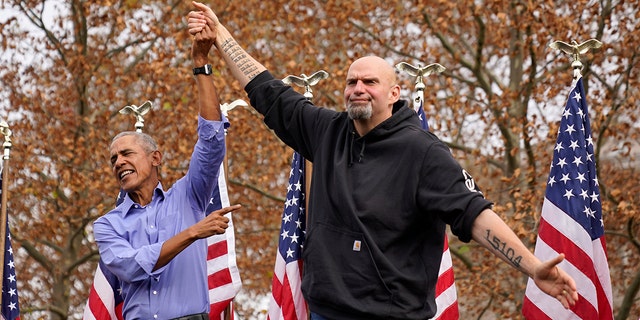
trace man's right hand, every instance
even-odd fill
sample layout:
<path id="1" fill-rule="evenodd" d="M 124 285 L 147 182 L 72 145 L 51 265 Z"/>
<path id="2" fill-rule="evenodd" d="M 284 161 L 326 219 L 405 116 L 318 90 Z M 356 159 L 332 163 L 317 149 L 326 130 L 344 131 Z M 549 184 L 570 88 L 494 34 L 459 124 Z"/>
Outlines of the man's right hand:
<path id="1" fill-rule="evenodd" d="M 204 30 L 206 25 L 210 23 L 209 28 L 214 29 L 220 24 L 219 20 L 215 14 L 210 8 L 203 4 L 198 2 L 192 1 L 192 5 L 199 11 L 193 11 L 189 12 L 188 17 L 188 29 L 190 34 L 194 36 L 203 30 Z M 208 17 L 209 21 L 206 21 Z"/>
<path id="2" fill-rule="evenodd" d="M 193 37 L 193 42 L 191 54 L 194 61 L 194 66 L 199 67 L 207 63 L 210 50 L 214 43 L 216 38 L 216 32 L 215 27 L 218 23 L 218 20 L 212 10 L 200 3 L 193 2 L 193 5 L 201 11 L 191 11 L 188 15 L 188 24 L 189 32 Z"/>
<path id="3" fill-rule="evenodd" d="M 178 254 L 198 239 L 202 239 L 217 234 L 223 234 L 228 226 L 229 219 L 223 215 L 236 210 L 242 206 L 238 204 L 233 206 L 227 207 L 211 212 L 207 217 L 164 242 L 161 249 L 158 259 L 153 269 L 154 271 L 166 265 Z"/>
<path id="4" fill-rule="evenodd" d="M 206 217 L 193 226 L 199 239 L 207 238 L 207 237 L 218 234 L 223 234 L 228 227 L 229 218 L 225 216 L 228 213 L 236 210 L 242 207 L 238 204 L 232 206 L 226 207 L 212 212 Z"/>

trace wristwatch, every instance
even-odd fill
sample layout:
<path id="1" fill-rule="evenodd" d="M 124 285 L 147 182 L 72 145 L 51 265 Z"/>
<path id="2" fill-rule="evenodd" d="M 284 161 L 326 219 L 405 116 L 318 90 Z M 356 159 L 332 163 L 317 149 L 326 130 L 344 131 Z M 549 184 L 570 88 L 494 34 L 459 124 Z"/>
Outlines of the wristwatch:
<path id="1" fill-rule="evenodd" d="M 204 66 L 200 67 L 193 68 L 193 74 L 195 75 L 202 74 L 207 75 L 211 75 L 212 73 L 212 65 L 210 64 L 205 64 Z"/>

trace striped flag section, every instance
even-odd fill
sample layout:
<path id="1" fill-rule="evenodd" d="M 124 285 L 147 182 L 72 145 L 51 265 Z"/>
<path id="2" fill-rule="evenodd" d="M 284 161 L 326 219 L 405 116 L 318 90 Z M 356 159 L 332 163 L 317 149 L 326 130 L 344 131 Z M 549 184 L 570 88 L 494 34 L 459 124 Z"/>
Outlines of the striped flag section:
<path id="1" fill-rule="evenodd" d="M 436 300 L 437 312 L 433 319 L 440 320 L 457 320 L 459 317 L 459 313 L 457 297 L 457 293 L 451 256 L 448 243 L 448 238 L 445 233 L 444 246 L 444 250 L 439 271 L 438 278 L 436 285 Z M 416 107 L 415 110 L 420 120 L 423 129 L 429 131 L 428 121 L 423 108 L 423 97 L 419 95 L 419 103 Z"/>
<path id="2" fill-rule="evenodd" d="M 122 312 L 123 300 L 120 291 L 120 287 L 117 278 L 103 264 L 101 260 L 94 275 L 94 279 L 93 284 L 90 290 L 89 298 L 85 307 L 83 319 L 88 320 L 123 320 Z"/>
<path id="3" fill-rule="evenodd" d="M 267 320 L 307 320 L 307 306 L 301 291 L 302 264 L 301 252 L 305 237 L 305 159 L 298 153 L 294 151 L 281 226 L 278 248 L 274 270 L 274 276 L 272 282 L 272 292 L 267 316 Z"/>
<path id="4" fill-rule="evenodd" d="M 563 308 L 559 301 L 539 290 L 532 280 L 528 280 L 523 306 L 523 315 L 528 319 L 613 319 L 611 282 L 607 258 L 602 209 L 594 159 L 594 151 L 587 105 L 581 77 L 571 90 L 562 116 L 541 214 L 541 219 L 535 249 L 535 255 L 544 261 L 563 253 L 567 257 L 559 266 L 575 279 L 580 300 L 569 310 Z"/>
<path id="5" fill-rule="evenodd" d="M 208 237 L 207 271 L 208 275 L 210 309 L 210 319 L 219 319 L 224 320 L 226 312 L 229 311 L 229 317 L 233 320 L 233 312 L 230 307 L 233 299 L 241 287 L 241 280 L 236 261 L 234 228 L 231 213 L 229 213 L 229 226 L 224 234 Z M 100 262 L 94 276 L 94 281 L 84 311 L 83 320 L 111 320 L 122 319 L 122 299 L 117 278 Z M 230 205 L 223 163 L 221 165 L 217 186 L 213 193 L 206 212 L 211 212 Z M 118 195 L 118 205 L 121 200 L 123 195 Z"/>
<path id="6" fill-rule="evenodd" d="M 236 263 L 235 240 L 235 235 L 232 214 L 228 212 L 227 216 L 229 219 L 228 227 L 224 234 L 211 236 L 207 240 L 208 244 L 207 265 L 210 308 L 210 319 L 214 319 L 218 318 L 224 320 L 225 315 L 225 311 L 241 288 L 241 280 L 239 270 Z M 226 207 L 230 206 L 224 168 L 222 163 L 219 173 L 217 188 L 214 191 L 206 212 L 211 212 Z M 233 313 L 230 307 L 230 311 L 229 315 L 233 320 Z"/>
<path id="7" fill-rule="evenodd" d="M 459 319 L 459 313 L 457 299 L 457 294 L 454 277 L 453 267 L 448 242 L 448 238 L 445 234 L 444 250 L 439 271 L 438 278 L 436 285 L 436 302 L 437 310 L 436 315 L 431 319 L 450 320 Z"/>

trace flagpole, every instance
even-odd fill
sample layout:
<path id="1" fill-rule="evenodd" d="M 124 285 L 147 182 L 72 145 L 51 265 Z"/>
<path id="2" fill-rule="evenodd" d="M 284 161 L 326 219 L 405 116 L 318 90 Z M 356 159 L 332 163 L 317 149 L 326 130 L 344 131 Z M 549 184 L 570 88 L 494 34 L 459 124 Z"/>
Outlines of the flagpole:
<path id="1" fill-rule="evenodd" d="M 243 99 L 238 99 L 230 103 L 220 104 L 220 109 L 223 115 L 228 118 L 228 112 L 237 106 L 249 106 Z M 229 178 L 228 177 L 228 159 L 227 144 L 228 131 L 225 127 L 224 131 L 225 139 L 225 153 L 223 161 L 223 169 L 224 173 L 225 183 L 228 187 Z M 225 308 L 223 312 L 223 320 L 229 320 L 233 318 L 232 315 L 233 311 L 231 305 L 233 302 L 233 298 Z"/>
<path id="2" fill-rule="evenodd" d="M 227 145 L 228 147 L 227 139 L 228 135 L 228 131 L 225 127 L 224 131 L 225 141 L 225 152 L 222 165 L 223 167 L 223 172 L 225 180 L 225 183 L 228 187 L 228 158 Z M 231 318 L 231 305 L 232 301 L 230 301 L 228 305 L 225 308 L 223 312 L 223 320 L 230 320 Z M 221 112 L 223 112 L 227 117 L 227 112 L 228 110 L 223 109 L 223 107 L 221 104 Z M 222 204 L 222 200 L 221 198 L 221 202 Z"/>
<path id="3" fill-rule="evenodd" d="M 4 137 L 3 150 L 4 148 L 2 167 L 2 188 L 0 220 L 0 262 L 4 261 L 7 232 L 7 220 L 8 184 L 8 178 L 10 151 L 12 146 L 11 139 L 11 131 L 6 122 L 2 121 L 0 124 L 0 131 Z M 2 281 L 0 288 L 3 288 L 4 270 L 4 263 L 0 268 L 0 281 Z M 2 305 L 2 295 L 0 295 L 0 305 Z"/>
<path id="4" fill-rule="evenodd" d="M 281 80 L 286 84 L 290 85 L 294 84 L 301 87 L 305 88 L 304 96 L 311 102 L 313 98 L 313 92 L 311 87 L 317 84 L 321 80 L 329 78 L 329 73 L 323 70 L 320 70 L 307 77 L 304 73 L 299 76 L 290 75 Z M 308 219 L 309 213 L 309 209 L 308 204 L 310 192 L 310 186 L 312 174 L 313 166 L 311 162 L 305 159 L 305 203 L 306 213 L 305 218 Z"/>

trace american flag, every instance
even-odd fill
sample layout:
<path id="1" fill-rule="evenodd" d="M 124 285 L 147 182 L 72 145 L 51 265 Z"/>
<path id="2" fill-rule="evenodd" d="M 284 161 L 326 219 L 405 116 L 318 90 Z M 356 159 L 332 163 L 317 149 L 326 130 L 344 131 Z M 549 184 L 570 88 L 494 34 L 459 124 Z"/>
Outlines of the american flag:
<path id="1" fill-rule="evenodd" d="M 15 267 L 14 263 L 9 226 L 8 227 L 8 220 L 6 226 L 5 250 L 3 267 L 2 292 L 2 301 L 1 310 L 2 318 L 9 320 L 20 319 L 20 315 Z M 0 170 L 0 196 L 2 193 L 2 170 Z"/>
<path id="2" fill-rule="evenodd" d="M 523 305 L 523 315 L 528 319 L 613 319 L 612 306 L 612 290 L 605 243 L 602 209 L 594 159 L 594 148 L 582 79 L 580 77 L 571 90 L 562 116 L 542 209 L 541 219 L 535 249 L 535 255 L 544 261 L 564 252 L 566 259 L 559 265 L 576 281 L 579 297 L 578 303 L 569 310 L 564 309 L 556 299 L 540 291 L 530 278 L 528 282 Z"/>
<path id="3" fill-rule="evenodd" d="M 123 320 L 122 310 L 123 304 L 123 299 L 121 294 L 119 282 L 116 276 L 111 273 L 103 264 L 101 259 L 94 275 L 94 279 L 86 306 L 85 306 L 83 319 L 90 320 L 94 319 L 101 320 Z"/>
<path id="4" fill-rule="evenodd" d="M 307 306 L 301 291 L 302 264 L 301 251 L 304 243 L 306 223 L 305 216 L 305 159 L 298 153 L 294 151 L 282 220 L 273 278 L 272 283 L 272 293 L 268 311 L 267 320 L 307 320 Z"/>
<path id="5" fill-rule="evenodd" d="M 224 234 L 211 236 L 207 239 L 208 245 L 207 266 L 210 308 L 210 319 L 224 319 L 227 312 L 229 318 L 233 320 L 233 313 L 230 307 L 233 299 L 242 286 L 239 272 L 236 261 L 234 230 L 231 213 L 229 213 L 229 226 Z M 84 312 L 84 320 L 109 320 L 122 319 L 122 298 L 119 291 L 118 279 L 105 268 L 100 261 L 94 276 L 94 280 Z M 207 213 L 229 206 L 227 187 L 223 164 L 222 163 L 218 179 L 218 183 L 207 208 Z M 121 192 L 118 196 L 117 205 L 121 202 L 124 196 Z"/>
<path id="6" fill-rule="evenodd" d="M 444 246 L 444 250 L 438 275 L 438 280 L 436 284 L 436 302 L 437 310 L 436 315 L 431 319 L 446 320 L 457 320 L 459 317 L 459 313 L 457 297 L 457 292 L 455 284 L 454 274 L 450 250 L 448 244 L 448 238 L 445 233 Z M 427 118 L 423 108 L 423 98 L 419 97 L 419 104 L 415 107 L 423 129 L 429 132 L 429 128 Z"/>
<path id="7" fill-rule="evenodd" d="M 414 109 L 418 115 L 419 118 L 421 123 L 422 128 L 427 131 L 430 131 L 427 118 L 423 108 L 423 100 L 420 96 L 420 100 L 418 104 L 417 103 Z"/>
<path id="8" fill-rule="evenodd" d="M 229 219 L 228 227 L 224 234 L 211 236 L 207 240 L 208 244 L 207 265 L 210 307 L 210 319 L 225 319 L 225 314 L 229 311 L 228 318 L 233 319 L 233 311 L 231 307 L 231 303 L 235 296 L 241 288 L 241 280 L 239 270 L 236 263 L 235 240 L 235 235 L 233 223 L 232 214 L 228 213 L 227 215 Z M 230 205 L 224 168 L 224 163 L 221 166 L 217 185 L 207 208 L 208 213 Z"/>

